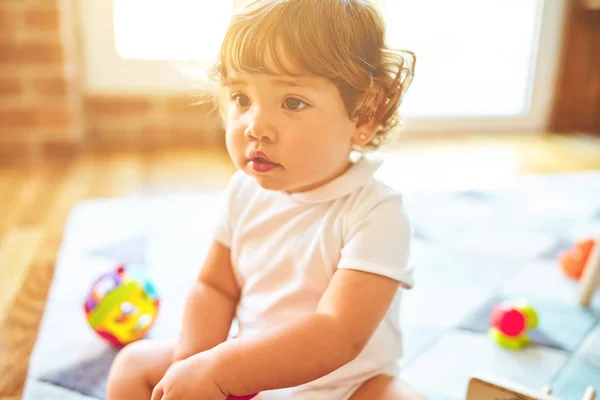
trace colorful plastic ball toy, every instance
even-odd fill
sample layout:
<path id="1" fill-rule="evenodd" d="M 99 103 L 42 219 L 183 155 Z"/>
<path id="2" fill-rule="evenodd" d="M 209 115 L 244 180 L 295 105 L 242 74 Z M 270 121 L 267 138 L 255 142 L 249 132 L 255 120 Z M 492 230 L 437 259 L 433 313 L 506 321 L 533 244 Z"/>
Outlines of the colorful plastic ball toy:
<path id="1" fill-rule="evenodd" d="M 538 316 L 535 310 L 526 300 L 521 299 L 516 301 L 505 301 L 498 304 L 493 310 L 491 314 L 491 326 L 488 332 L 492 339 L 501 346 L 513 350 L 518 350 L 529 344 L 529 339 L 527 335 L 528 330 L 536 328 L 538 324 Z"/>
<path id="2" fill-rule="evenodd" d="M 156 289 L 143 267 L 135 265 L 121 265 L 114 270 L 102 275 L 92 284 L 84 303 L 84 308 L 87 320 L 92 329 L 103 339 L 114 346 L 121 347 L 144 337 L 153 325 L 156 319 L 159 308 L 159 300 Z"/>

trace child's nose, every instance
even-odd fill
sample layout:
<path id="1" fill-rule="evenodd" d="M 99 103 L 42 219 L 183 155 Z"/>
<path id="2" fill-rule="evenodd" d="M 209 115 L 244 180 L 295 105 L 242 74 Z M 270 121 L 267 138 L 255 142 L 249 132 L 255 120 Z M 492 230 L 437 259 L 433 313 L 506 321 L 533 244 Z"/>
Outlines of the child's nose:
<path id="1" fill-rule="evenodd" d="M 244 132 L 246 137 L 251 140 L 257 140 L 266 141 L 270 143 L 276 142 L 277 138 L 277 131 L 273 122 L 269 118 L 268 113 L 258 110 L 256 110 L 253 114 Z"/>

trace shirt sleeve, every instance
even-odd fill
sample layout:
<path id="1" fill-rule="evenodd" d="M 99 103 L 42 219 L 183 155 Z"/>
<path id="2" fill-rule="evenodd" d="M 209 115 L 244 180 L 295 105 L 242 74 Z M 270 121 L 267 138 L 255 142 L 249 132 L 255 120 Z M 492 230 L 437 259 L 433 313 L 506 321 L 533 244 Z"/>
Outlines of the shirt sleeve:
<path id="1" fill-rule="evenodd" d="M 233 229 L 234 209 L 235 211 L 234 202 L 238 193 L 241 179 L 240 172 L 236 172 L 230 180 L 225 191 L 220 197 L 218 213 L 213 233 L 214 239 L 226 246 L 231 248 L 233 235 Z"/>
<path id="2" fill-rule="evenodd" d="M 409 266 L 409 258 L 412 232 L 410 222 L 403 207 L 402 198 L 399 194 L 386 197 L 368 210 L 361 213 L 350 222 L 344 242 L 338 268 L 358 270 L 384 276 L 399 281 L 407 288 L 412 288 L 414 284 L 413 271 Z"/>

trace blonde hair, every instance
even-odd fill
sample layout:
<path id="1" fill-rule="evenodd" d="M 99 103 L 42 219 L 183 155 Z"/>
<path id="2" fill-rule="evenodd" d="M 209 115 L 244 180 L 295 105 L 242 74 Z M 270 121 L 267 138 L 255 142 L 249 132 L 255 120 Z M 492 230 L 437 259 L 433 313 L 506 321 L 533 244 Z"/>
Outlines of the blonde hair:
<path id="1" fill-rule="evenodd" d="M 350 118 L 358 118 L 362 121 L 380 121 L 376 134 L 370 143 L 358 150 L 375 150 L 388 138 L 389 133 L 400 121 L 398 110 L 404 95 L 412 80 L 416 58 L 412 52 L 388 49 L 385 44 L 385 24 L 377 10 L 370 2 L 362 0 L 251 0 L 234 14 L 224 38 L 213 74 L 219 80 L 227 79 L 227 69 L 246 72 L 295 75 L 308 74 L 327 78 L 336 85 Z M 269 69 L 268 65 L 274 64 L 278 70 Z"/>

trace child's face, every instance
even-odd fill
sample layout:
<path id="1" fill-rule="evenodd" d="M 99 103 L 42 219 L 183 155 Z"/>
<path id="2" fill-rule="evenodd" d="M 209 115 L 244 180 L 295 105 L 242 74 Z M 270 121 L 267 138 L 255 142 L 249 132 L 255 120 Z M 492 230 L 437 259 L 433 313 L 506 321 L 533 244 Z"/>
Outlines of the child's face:
<path id="1" fill-rule="evenodd" d="M 347 170 L 353 141 L 358 135 L 357 123 L 350 119 L 341 97 L 336 86 L 325 78 L 305 75 L 300 77 L 246 73 L 229 70 L 222 99 L 226 114 L 226 140 L 229 153 L 236 167 L 255 178 L 260 185 L 266 189 L 293 192 L 305 191 L 324 184 Z M 270 162 L 263 160 L 266 155 Z M 265 155 L 253 153 L 261 151 Z"/>

